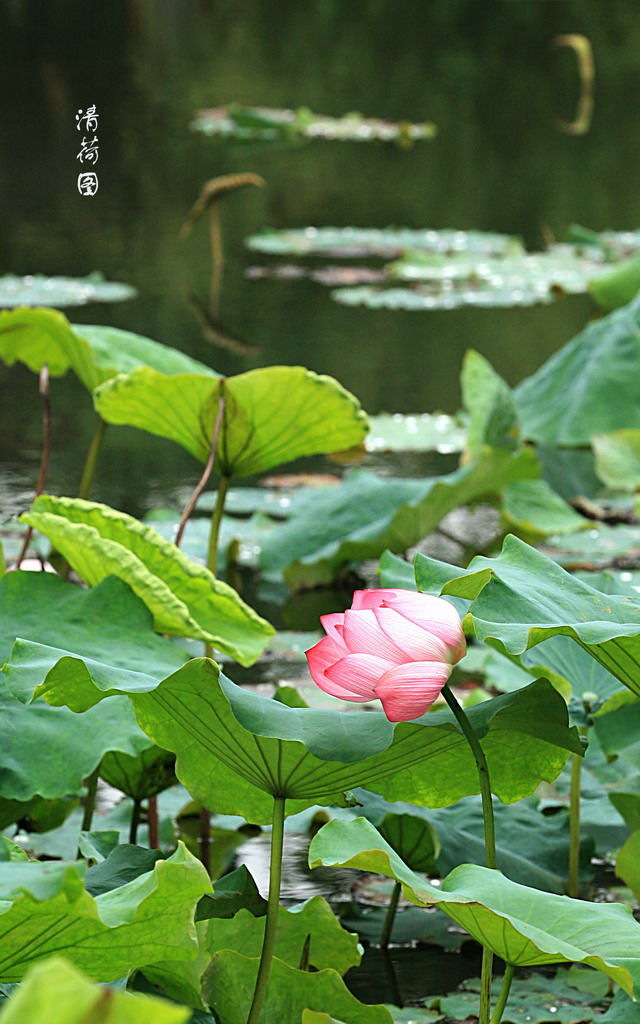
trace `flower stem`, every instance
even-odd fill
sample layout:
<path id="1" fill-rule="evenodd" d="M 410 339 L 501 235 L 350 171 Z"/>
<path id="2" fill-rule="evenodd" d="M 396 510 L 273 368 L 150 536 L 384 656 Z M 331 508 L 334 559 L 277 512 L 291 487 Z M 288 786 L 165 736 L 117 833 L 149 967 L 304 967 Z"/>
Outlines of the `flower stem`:
<path id="1" fill-rule="evenodd" d="M 578 898 L 580 885 L 579 877 L 580 839 L 580 808 L 581 780 L 583 757 L 574 753 L 572 757 L 570 783 L 569 824 L 569 859 L 568 896 Z M 586 730 L 581 728 L 580 732 L 585 736 Z"/>
<path id="2" fill-rule="evenodd" d="M 86 779 L 87 793 L 84 799 L 84 810 L 82 824 L 82 831 L 90 831 L 95 805 L 99 773 L 99 765 L 90 776 Z"/>
<path id="3" fill-rule="evenodd" d="M 218 439 L 224 413 L 225 398 L 221 395 L 213 431 L 209 455 L 204 471 L 183 512 L 178 527 L 174 543 L 178 547 L 180 546 L 185 527 L 208 480 L 214 466 L 217 448 Z M 217 537 L 216 539 L 216 554 L 217 552 Z"/>
<path id="4" fill-rule="evenodd" d="M 218 540 L 226 496 L 229 486 L 231 480 L 230 476 L 224 475 L 220 477 L 214 510 L 212 515 L 208 551 L 207 567 L 215 576 L 217 573 Z M 213 645 L 207 643 L 205 646 L 205 657 L 213 657 Z"/>
<path id="5" fill-rule="evenodd" d="M 503 1013 L 508 999 L 515 968 L 513 964 L 505 963 L 505 971 L 500 992 L 498 998 L 493 1014 L 491 1018 L 490 1024 L 500 1024 Z"/>
<path id="6" fill-rule="evenodd" d="M 401 893 L 401 884 L 396 882 L 387 911 L 380 939 L 380 947 L 385 949 L 388 945 L 390 940 L 398 904 Z"/>
<path id="7" fill-rule="evenodd" d="M 476 763 L 479 778 L 484 824 L 485 850 L 485 861 L 487 868 L 496 869 L 495 827 L 489 771 L 482 746 L 466 714 L 447 684 L 445 684 L 442 693 L 470 747 Z M 483 945 L 479 1018 L 478 1024 L 489 1024 L 493 957 L 492 951 Z"/>
<path id="8" fill-rule="evenodd" d="M 49 391 L 49 377 L 48 364 L 44 363 L 40 371 L 39 380 L 39 392 L 42 402 L 43 442 L 40 468 L 34 496 L 38 497 L 43 492 L 46 480 L 51 450 L 51 438 L 52 428 L 51 405 Z M 29 526 L 25 534 L 23 543 L 15 564 L 15 569 L 20 569 L 21 564 L 27 553 L 33 532 L 33 527 Z"/>
<path id="9" fill-rule="evenodd" d="M 107 423 L 101 418 L 99 418 L 98 424 L 88 450 L 83 469 L 78 493 L 78 497 L 82 499 L 88 499 L 90 492 L 98 460 L 107 426 Z"/>
<path id="10" fill-rule="evenodd" d="M 226 496 L 231 480 L 230 476 L 221 476 L 219 482 L 215 505 L 212 516 L 209 540 L 207 566 L 211 572 L 215 575 L 217 574 L 218 550 L 218 540 Z"/>
<path id="11" fill-rule="evenodd" d="M 157 796 L 155 795 L 148 798 L 147 803 L 147 813 L 149 840 L 149 845 L 150 849 L 159 849 L 159 820 L 157 800 Z"/>
<path id="12" fill-rule="evenodd" d="M 129 839 L 129 843 L 135 845 L 137 841 L 137 833 L 140 822 L 142 805 L 141 799 L 135 798 L 133 805 L 130 823 Z"/>
<path id="13" fill-rule="evenodd" d="M 286 797 L 274 796 L 274 806 L 272 820 L 271 851 L 270 856 L 270 880 L 265 930 L 263 943 L 252 1003 L 246 1024 L 257 1024 L 265 1002 L 270 968 L 276 941 L 282 866 L 285 808 Z"/>
<path id="14" fill-rule="evenodd" d="M 485 845 L 485 863 L 488 868 L 496 868 L 495 829 L 489 772 L 483 749 L 477 736 L 463 709 L 460 705 L 447 684 L 444 685 L 442 693 L 447 703 L 455 717 L 471 749 L 475 759 L 479 777 L 484 823 Z"/>

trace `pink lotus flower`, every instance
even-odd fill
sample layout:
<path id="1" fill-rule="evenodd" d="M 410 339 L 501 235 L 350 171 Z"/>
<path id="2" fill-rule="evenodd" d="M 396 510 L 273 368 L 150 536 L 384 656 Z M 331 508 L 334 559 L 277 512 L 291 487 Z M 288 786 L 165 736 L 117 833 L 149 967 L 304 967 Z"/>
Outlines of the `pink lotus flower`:
<path id="1" fill-rule="evenodd" d="M 350 610 L 321 616 L 321 621 L 327 635 L 306 653 L 311 676 L 319 687 L 333 696 L 349 701 L 364 702 L 379 698 L 388 719 L 393 722 L 411 720 L 424 714 L 435 700 L 450 676 L 453 667 L 466 653 L 466 644 L 458 613 L 445 599 L 400 589 L 356 590 Z"/>

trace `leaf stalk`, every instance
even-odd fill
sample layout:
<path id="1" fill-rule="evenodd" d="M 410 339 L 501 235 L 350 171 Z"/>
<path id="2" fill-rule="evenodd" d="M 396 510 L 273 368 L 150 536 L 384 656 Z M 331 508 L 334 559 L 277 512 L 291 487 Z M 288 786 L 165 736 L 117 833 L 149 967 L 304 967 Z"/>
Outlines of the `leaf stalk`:
<path id="1" fill-rule="evenodd" d="M 282 796 L 274 796 L 274 805 L 273 809 L 270 860 L 270 879 L 267 911 L 264 938 L 251 1008 L 247 1020 L 247 1024 L 257 1024 L 265 1002 L 270 969 L 276 942 L 282 867 L 285 809 L 286 798 Z"/>
<path id="2" fill-rule="evenodd" d="M 497 865 L 496 860 L 495 828 L 489 770 L 481 743 L 466 714 L 447 684 L 445 684 L 442 693 L 469 745 L 474 757 L 478 772 L 483 814 L 485 846 L 485 863 L 488 868 L 495 869 Z M 478 1024 L 488 1024 L 491 1010 L 491 992 L 493 957 L 492 951 L 483 945 L 479 1018 Z"/>

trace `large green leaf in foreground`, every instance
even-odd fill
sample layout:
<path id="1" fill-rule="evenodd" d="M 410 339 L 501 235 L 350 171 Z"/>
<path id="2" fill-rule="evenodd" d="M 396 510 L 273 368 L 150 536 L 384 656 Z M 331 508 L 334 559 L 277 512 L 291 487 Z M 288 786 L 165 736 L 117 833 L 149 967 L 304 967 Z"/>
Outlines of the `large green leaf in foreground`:
<path id="1" fill-rule="evenodd" d="M 130 666 L 143 665 L 150 678 L 159 680 L 184 663 L 186 656 L 173 642 L 154 634 L 150 612 L 122 581 L 111 577 L 92 590 L 82 589 L 48 573 L 17 572 L 9 573 L 0 580 L 0 664 L 8 661 L 16 636 L 40 644 L 55 643 L 76 655 L 108 660 L 116 672 L 132 671 Z M 118 751 L 129 759 L 154 749 L 137 725 L 129 702 L 119 697 L 79 718 L 63 708 L 54 708 L 40 700 L 27 708 L 19 699 L 29 699 L 41 678 L 37 673 L 32 677 L 22 676 L 23 690 L 13 689 L 10 674 L 0 681 L 0 747 L 3 751 L 0 772 L 0 797 L 25 802 L 37 794 L 53 799 L 81 793 L 84 779 L 94 770 L 108 751 Z"/>
<path id="2" fill-rule="evenodd" d="M 64 866 L 46 891 L 34 890 L 29 881 L 29 868 L 39 886 L 43 867 L 36 863 L 2 864 L 2 878 L 16 868 L 21 872 L 19 887 L 21 891 L 0 915 L 0 980 L 7 982 L 20 980 L 33 963 L 55 953 L 62 953 L 95 980 L 112 981 L 146 964 L 166 959 L 191 961 L 198 952 L 193 918 L 195 907 L 202 895 L 210 890 L 210 881 L 202 865 L 181 845 L 171 858 L 157 862 L 152 871 L 142 875 L 126 885 L 94 898 L 85 892 L 81 876 L 74 866 Z M 11 884 L 8 878 L 3 887 Z"/>
<path id="3" fill-rule="evenodd" d="M 524 436 L 548 445 L 588 445 L 591 435 L 629 427 L 640 427 L 640 295 L 628 305 L 591 324 L 543 364 L 535 374 L 522 382 L 514 392 Z"/>
<path id="4" fill-rule="evenodd" d="M 436 905 L 506 962 L 518 966 L 532 966 L 560 962 L 578 962 L 596 968 L 614 980 L 634 999 L 640 994 L 640 924 L 635 921 L 628 907 L 618 904 L 595 904 L 547 893 L 511 882 L 498 871 L 469 864 L 460 866 L 444 879 L 439 889 L 431 885 L 408 868 L 368 821 L 362 818 L 351 822 L 335 820 L 324 826 L 312 841 L 309 852 L 309 865 L 350 867 L 382 874 L 400 881 L 406 898 L 419 906 Z"/>
<path id="5" fill-rule="evenodd" d="M 183 1024 L 191 1017 L 191 1008 L 177 1006 L 164 999 L 104 988 L 95 984 L 62 957 L 54 956 L 30 970 L 23 984 L 14 992 L 5 1005 L 1 1015 L 2 1024 L 96 1024 Z"/>
<path id="6" fill-rule="evenodd" d="M 140 727 L 161 747 L 177 753 L 176 774 L 195 799 L 221 813 L 241 813 L 257 824 L 271 819 L 273 794 L 287 797 L 289 814 L 315 803 L 330 803 L 358 784 L 377 789 L 389 799 L 404 799 L 432 804 L 448 804 L 478 790 L 477 769 L 466 743 L 449 711 L 428 714 L 417 722 L 392 725 L 382 713 L 330 711 L 290 707 L 239 687 L 220 676 L 216 664 L 206 659 L 194 659 L 159 685 L 138 673 L 138 679 L 109 678 L 109 667 L 63 656 L 56 650 L 17 641 L 8 670 L 21 692 L 20 673 L 45 680 L 36 692 L 54 705 L 66 704 L 74 711 L 84 711 L 106 696 L 126 692 L 133 702 Z M 529 794 L 541 779 L 553 780 L 563 768 L 569 750 L 582 752 L 576 730 L 567 728 L 566 704 L 545 679 L 512 694 L 507 694 L 471 709 L 469 715 L 486 751 L 495 793 L 507 803 Z"/>
<path id="7" fill-rule="evenodd" d="M 246 666 L 253 662 L 263 650 L 274 631 L 272 627 L 246 604 L 230 586 L 214 577 L 208 569 L 191 561 L 174 545 L 132 517 L 101 504 L 75 499 L 41 495 L 21 519 L 46 535 L 83 580 L 92 586 L 111 574 L 124 580 L 152 612 L 156 631 L 208 641 Z"/>
<path id="8" fill-rule="evenodd" d="M 352 471 L 339 487 L 317 492 L 297 502 L 288 521 L 263 539 L 261 565 L 267 571 L 284 569 L 287 582 L 292 585 L 311 585 L 331 581 L 353 562 L 378 557 L 386 549 L 396 552 L 405 551 L 435 529 L 443 518 L 455 508 L 498 495 L 510 482 L 539 475 L 539 467 L 533 452 L 526 450 L 514 455 L 507 451 L 484 448 L 474 462 L 447 475 L 426 480 L 383 478 L 363 470 Z"/>
<path id="9" fill-rule="evenodd" d="M 468 610 L 472 618 L 476 636 L 509 654 L 519 655 L 544 640 L 559 635 L 568 636 L 575 640 L 610 672 L 636 694 L 640 696 L 640 604 L 627 597 L 602 593 L 568 573 L 556 563 L 525 543 L 509 535 L 505 540 L 502 551 L 497 558 L 475 557 L 466 570 L 418 555 L 415 563 L 416 579 L 420 590 L 439 592 L 471 601 Z"/>
<path id="10" fill-rule="evenodd" d="M 300 366 L 269 366 L 217 381 L 194 373 L 169 376 L 149 368 L 141 368 L 114 378 L 99 388 L 94 397 L 96 410 L 106 422 L 135 426 L 179 443 L 200 461 L 206 462 L 209 457 L 221 396 L 226 400 L 217 445 L 216 469 L 225 476 L 243 476 L 255 474 L 302 456 L 343 450 L 359 444 L 368 432 L 368 421 L 356 398 L 331 377 L 318 375 Z"/>
<path id="11" fill-rule="evenodd" d="M 56 310 L 24 307 L 10 312 L 0 313 L 0 358 L 10 365 L 20 360 L 37 373 L 46 362 L 51 376 L 61 376 L 71 368 L 89 391 L 117 374 L 129 372 L 138 366 L 149 366 L 164 374 L 194 373 L 217 377 L 215 371 L 177 350 L 130 332 L 111 327 L 80 325 L 73 327 L 64 315 Z"/>
<path id="12" fill-rule="evenodd" d="M 363 1005 L 349 991 L 338 973 L 332 970 L 324 970 L 313 973 L 295 969 L 275 957 L 272 962 L 265 1004 L 260 1020 L 262 1024 L 281 1024 L 300 1021 L 304 1009 L 316 1009 L 327 1012 L 345 1024 L 392 1024 L 392 1016 L 383 1005 Z M 203 981 L 203 997 L 215 1012 L 220 1024 L 245 1024 L 251 1003 L 259 961 L 255 958 L 248 958 L 228 948 L 216 955 L 205 973 Z"/>

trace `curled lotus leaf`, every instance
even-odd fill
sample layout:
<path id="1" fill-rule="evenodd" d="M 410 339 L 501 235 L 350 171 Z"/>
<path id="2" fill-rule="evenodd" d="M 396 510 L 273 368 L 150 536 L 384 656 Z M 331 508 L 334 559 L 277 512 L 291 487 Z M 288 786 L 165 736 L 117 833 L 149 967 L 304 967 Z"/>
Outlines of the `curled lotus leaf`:
<path id="1" fill-rule="evenodd" d="M 269 366 L 220 380 L 194 373 L 167 375 L 147 367 L 142 367 L 108 381 L 95 391 L 94 399 L 97 412 L 107 422 L 135 426 L 179 443 L 201 462 L 207 462 L 222 397 L 225 403 L 217 441 L 216 468 L 224 476 L 245 476 L 255 474 L 302 456 L 345 450 L 361 443 L 368 431 L 368 421 L 357 400 L 334 379 L 297 366 Z"/>

